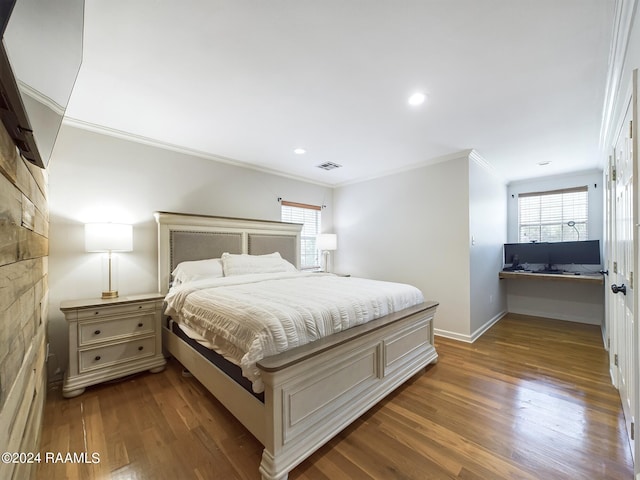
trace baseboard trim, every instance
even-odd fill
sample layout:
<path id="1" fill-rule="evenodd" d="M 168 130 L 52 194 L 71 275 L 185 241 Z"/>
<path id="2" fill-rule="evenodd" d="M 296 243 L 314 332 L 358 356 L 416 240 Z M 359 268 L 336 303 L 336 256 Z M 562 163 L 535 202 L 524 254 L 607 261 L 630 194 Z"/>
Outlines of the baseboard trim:
<path id="1" fill-rule="evenodd" d="M 468 343 L 472 343 L 471 337 L 468 335 L 458 334 L 460 333 L 434 328 L 434 335 L 447 338 L 464 342 Z"/>
<path id="2" fill-rule="evenodd" d="M 434 330 L 434 335 L 468 343 L 472 343 L 480 337 L 496 323 L 507 315 L 508 311 L 502 311 L 484 324 L 470 335 L 450 331 L 436 328 Z"/>
<path id="3" fill-rule="evenodd" d="M 492 327 L 496 323 L 508 314 L 506 310 L 499 313 L 474 332 L 472 333 L 471 338 L 471 342 L 474 342 L 476 340 Z"/>
<path id="4" fill-rule="evenodd" d="M 592 325 L 596 325 L 601 326 L 604 319 L 587 318 L 583 317 L 577 317 L 573 315 L 569 315 L 554 313 L 546 311 L 524 310 L 519 311 L 511 311 L 508 313 L 519 315 L 542 318 L 580 323 Z"/>

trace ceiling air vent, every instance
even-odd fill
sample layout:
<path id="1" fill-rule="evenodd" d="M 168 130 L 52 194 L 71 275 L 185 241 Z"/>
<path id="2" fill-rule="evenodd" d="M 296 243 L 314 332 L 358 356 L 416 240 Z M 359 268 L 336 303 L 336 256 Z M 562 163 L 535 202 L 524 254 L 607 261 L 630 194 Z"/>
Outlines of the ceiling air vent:
<path id="1" fill-rule="evenodd" d="M 330 170 L 342 167 L 343 166 L 332 162 L 326 162 L 317 166 L 318 169 L 319 168 L 325 170 Z"/>

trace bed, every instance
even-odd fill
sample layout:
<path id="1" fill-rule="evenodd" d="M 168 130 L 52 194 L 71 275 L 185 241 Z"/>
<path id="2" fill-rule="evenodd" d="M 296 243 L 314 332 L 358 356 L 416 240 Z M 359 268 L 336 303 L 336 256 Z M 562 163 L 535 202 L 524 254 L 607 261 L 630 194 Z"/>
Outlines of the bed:
<path id="1" fill-rule="evenodd" d="M 277 353 L 256 358 L 253 368 L 257 377 L 251 380 L 252 389 L 242 385 L 226 373 L 224 367 L 210 361 L 202 343 L 185 337 L 184 331 L 169 322 L 163 327 L 163 347 L 199 380 L 264 446 L 259 472 L 264 480 L 285 480 L 292 469 L 401 384 L 438 359 L 433 343 L 433 319 L 438 303 L 433 301 L 421 301 L 408 306 L 368 321 Z M 172 302 L 169 289 L 174 269 L 183 262 L 222 258 L 224 254 L 244 262 L 242 254 L 265 257 L 276 255 L 299 268 L 301 224 L 159 212 L 155 216 L 158 225 L 159 289 Z M 278 283 L 283 290 L 300 272 L 274 273 L 268 272 L 268 281 Z M 299 274 L 309 284 L 334 282 L 320 274 Z M 174 311 L 174 317 L 189 317 Z M 341 283 L 351 281 L 347 278 L 340 278 Z M 355 278 L 352 282 L 366 282 Z"/>

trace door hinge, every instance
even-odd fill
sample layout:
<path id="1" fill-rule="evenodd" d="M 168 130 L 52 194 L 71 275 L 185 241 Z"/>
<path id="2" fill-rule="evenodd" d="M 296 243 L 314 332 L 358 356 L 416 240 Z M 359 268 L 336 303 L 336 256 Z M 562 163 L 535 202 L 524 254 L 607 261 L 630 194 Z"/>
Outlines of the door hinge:
<path id="1" fill-rule="evenodd" d="M 629 281 L 630 283 L 629 288 L 633 289 L 633 285 L 634 277 L 633 272 L 634 271 L 630 272 L 630 277 Z"/>
<path id="2" fill-rule="evenodd" d="M 615 166 L 612 166 L 611 171 L 611 178 L 612 182 L 616 183 L 616 170 Z"/>
<path id="3" fill-rule="evenodd" d="M 614 364 L 617 368 L 618 364 L 618 354 L 614 354 Z"/>
<path id="4" fill-rule="evenodd" d="M 634 422 L 631 422 L 630 427 L 630 434 L 631 440 L 634 440 L 635 436 L 635 426 Z"/>
<path id="5" fill-rule="evenodd" d="M 614 273 L 617 273 L 618 272 L 617 267 L 617 261 L 614 261 L 613 264 L 613 269 Z"/>
<path id="6" fill-rule="evenodd" d="M 633 120 L 631 120 L 630 123 L 629 138 L 633 139 Z"/>

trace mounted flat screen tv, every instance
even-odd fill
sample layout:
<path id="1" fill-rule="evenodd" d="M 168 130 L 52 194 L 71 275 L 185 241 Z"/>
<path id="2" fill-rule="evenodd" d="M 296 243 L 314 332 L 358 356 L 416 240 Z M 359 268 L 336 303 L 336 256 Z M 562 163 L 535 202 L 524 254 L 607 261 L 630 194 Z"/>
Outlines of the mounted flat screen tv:
<path id="1" fill-rule="evenodd" d="M 41 168 L 47 168 L 55 142 L 82 60 L 82 46 L 84 22 L 84 0 L 0 0 L 0 29 L 2 36 L 0 51 L 0 118 L 23 158 Z"/>

